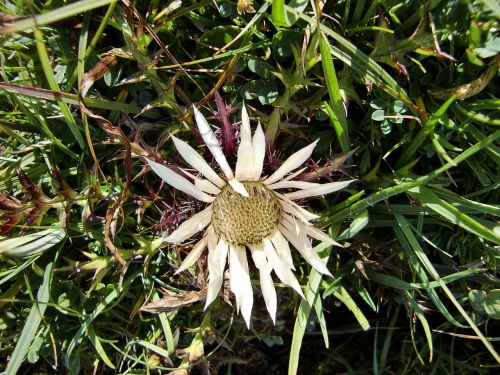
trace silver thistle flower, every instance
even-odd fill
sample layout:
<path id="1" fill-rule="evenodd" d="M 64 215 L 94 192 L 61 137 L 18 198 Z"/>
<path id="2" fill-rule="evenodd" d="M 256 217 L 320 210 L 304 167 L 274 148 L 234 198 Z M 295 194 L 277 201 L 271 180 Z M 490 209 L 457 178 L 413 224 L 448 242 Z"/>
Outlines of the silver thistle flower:
<path id="1" fill-rule="evenodd" d="M 247 249 L 259 271 L 262 292 L 268 312 L 274 323 L 277 309 L 277 298 L 271 274 L 272 270 L 283 283 L 290 286 L 303 297 L 301 288 L 293 273 L 294 268 L 289 242 L 309 264 L 322 274 L 331 275 L 325 264 L 313 250 L 310 237 L 332 245 L 338 245 L 332 238 L 313 226 L 310 221 L 319 218 L 292 201 L 331 193 L 347 187 L 353 180 L 322 184 L 293 180 L 301 171 L 291 174 L 307 161 L 316 145 L 316 141 L 293 154 L 269 177 L 262 177 L 265 148 L 265 136 L 259 123 L 252 138 L 249 117 L 244 106 L 242 112 L 241 139 L 238 150 L 235 173 L 231 168 L 211 128 L 202 114 L 194 107 L 195 119 L 203 139 L 225 176 L 219 176 L 201 156 L 185 142 L 172 136 L 176 148 L 185 161 L 205 178 L 194 177 L 194 184 L 165 166 L 151 160 L 147 160 L 152 169 L 168 184 L 201 201 L 208 203 L 207 207 L 187 220 L 165 239 L 168 243 L 181 243 L 205 229 L 203 237 L 194 247 L 182 263 L 177 272 L 181 272 L 193 265 L 207 247 L 209 280 L 205 308 L 209 306 L 217 296 L 222 285 L 225 267 L 228 260 L 230 287 L 235 296 L 237 310 L 241 312 L 246 323 L 249 327 L 253 300 L 253 294 L 247 258 Z M 281 189 L 297 189 L 292 192 L 280 194 Z"/>

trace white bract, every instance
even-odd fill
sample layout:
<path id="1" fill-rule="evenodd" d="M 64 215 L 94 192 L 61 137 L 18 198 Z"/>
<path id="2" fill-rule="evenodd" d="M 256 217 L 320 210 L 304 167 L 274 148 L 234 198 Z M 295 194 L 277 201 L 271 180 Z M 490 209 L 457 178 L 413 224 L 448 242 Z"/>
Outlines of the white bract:
<path id="1" fill-rule="evenodd" d="M 316 145 L 316 141 L 293 154 L 269 177 L 261 177 L 265 153 L 265 136 L 259 123 L 252 138 L 249 117 L 244 106 L 242 111 L 241 138 L 238 150 L 235 173 L 231 168 L 210 126 L 202 114 L 194 107 L 195 119 L 203 139 L 219 166 L 224 176 L 219 176 L 205 160 L 187 143 L 172 136 L 176 148 L 185 161 L 205 178 L 194 178 L 194 183 L 163 165 L 151 160 L 147 160 L 152 169 L 169 185 L 210 205 L 184 222 L 164 240 L 171 243 L 181 243 L 204 229 L 204 235 L 184 260 L 177 272 L 181 272 L 192 266 L 207 247 L 209 280 L 205 308 L 211 304 L 218 295 L 223 282 L 226 263 L 229 262 L 229 277 L 230 287 L 235 296 L 237 310 L 241 312 L 249 327 L 253 300 L 253 294 L 247 258 L 248 251 L 260 275 L 260 284 L 267 309 L 274 323 L 277 309 L 276 293 L 271 274 L 273 270 L 281 282 L 293 288 L 303 297 L 301 288 L 292 271 L 294 267 L 289 242 L 309 264 L 322 274 L 331 275 L 326 266 L 313 249 L 310 237 L 332 245 L 338 245 L 330 237 L 313 226 L 309 221 L 318 217 L 298 205 L 293 200 L 331 193 L 342 189 L 355 180 L 350 180 L 325 184 L 313 183 L 292 180 L 300 173 L 291 174 L 307 161 Z M 283 195 L 276 190 L 287 189 Z"/>

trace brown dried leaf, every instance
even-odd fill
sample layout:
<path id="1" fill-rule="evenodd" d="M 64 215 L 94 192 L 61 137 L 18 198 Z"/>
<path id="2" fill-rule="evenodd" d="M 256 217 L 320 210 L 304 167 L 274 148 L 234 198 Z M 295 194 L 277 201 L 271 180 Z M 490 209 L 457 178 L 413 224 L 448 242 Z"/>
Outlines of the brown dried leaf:
<path id="1" fill-rule="evenodd" d="M 441 100 L 446 100 L 455 95 L 458 100 L 464 100 L 480 93 L 489 83 L 497 73 L 500 66 L 500 53 L 498 53 L 493 60 L 489 65 L 486 71 L 478 78 L 469 83 L 457 86 L 449 89 L 439 90 L 433 90 L 429 91 L 429 94 L 434 97 Z"/>
<path id="2" fill-rule="evenodd" d="M 179 309 L 187 305 L 191 304 L 200 300 L 205 299 L 206 295 L 206 289 L 199 291 L 188 291 L 183 293 L 177 294 L 170 292 L 164 291 L 165 295 L 160 299 L 156 301 L 151 302 L 143 306 L 140 310 L 145 312 L 154 313 L 167 312 L 171 312 Z"/>

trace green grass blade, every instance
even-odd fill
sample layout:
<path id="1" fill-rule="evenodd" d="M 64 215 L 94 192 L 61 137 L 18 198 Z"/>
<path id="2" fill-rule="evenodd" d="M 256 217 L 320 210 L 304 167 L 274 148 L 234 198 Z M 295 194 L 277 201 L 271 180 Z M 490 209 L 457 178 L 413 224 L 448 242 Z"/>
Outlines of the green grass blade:
<path id="1" fill-rule="evenodd" d="M 315 299 L 314 304 L 314 308 L 318 321 L 323 337 L 325 345 L 325 348 L 329 348 L 329 339 L 326 321 L 324 316 L 322 303 L 321 298 L 319 298 L 319 297 Z"/>
<path id="2" fill-rule="evenodd" d="M 158 346 L 148 342 L 141 340 L 137 340 L 139 341 L 133 341 L 128 344 L 131 345 L 137 344 L 169 360 L 170 360 L 170 356 L 168 352 L 164 349 Z"/>
<path id="3" fill-rule="evenodd" d="M 272 19 L 276 26 L 286 26 L 287 22 L 285 12 L 285 1 L 283 0 L 272 0 L 272 8 L 271 13 L 272 15 Z"/>
<path id="4" fill-rule="evenodd" d="M 293 375 L 297 374 L 301 346 L 311 309 L 311 306 L 315 306 L 315 299 L 320 298 L 319 293 L 319 288 L 322 278 L 322 274 L 313 269 L 311 269 L 305 293 L 305 299 L 302 300 L 298 309 L 294 327 L 289 359 L 288 374 Z M 318 253 L 325 252 L 328 247 L 326 245 L 320 244 L 313 249 Z M 327 261 L 331 248 L 330 246 L 327 256 L 322 259 Z"/>
<path id="5" fill-rule="evenodd" d="M 330 47 L 324 35 L 320 34 L 320 39 L 319 43 L 321 56 L 321 60 L 327 88 L 330 99 L 331 106 L 325 103 L 326 108 L 337 135 L 342 152 L 345 153 L 351 151 L 347 122 L 344 105 L 333 62 L 330 51 Z"/>
<path id="6" fill-rule="evenodd" d="M 78 106 L 79 104 L 77 95 L 69 93 L 61 92 L 60 93 L 49 90 L 0 82 L 0 89 L 26 96 L 38 98 L 53 101 L 61 101 L 67 104 Z M 122 111 L 128 113 L 138 114 L 142 111 L 141 107 L 131 104 L 123 103 L 114 101 L 110 101 L 98 98 L 91 98 L 88 97 L 84 98 L 85 105 L 91 108 L 104 109 L 118 111 Z M 148 111 L 140 114 L 145 117 L 150 117 L 153 111 Z M 153 117 L 157 117 L 155 114 Z"/>
<path id="7" fill-rule="evenodd" d="M 339 291 L 334 292 L 334 296 L 338 298 L 353 314 L 357 320 L 363 330 L 367 331 L 370 327 L 370 324 L 360 309 L 344 287 L 340 287 Z"/>
<path id="8" fill-rule="evenodd" d="M 349 239 L 353 237 L 363 229 L 369 222 L 369 215 L 368 210 L 365 209 L 360 212 L 352 221 L 348 228 L 340 234 L 337 238 L 337 240 L 344 240 Z"/>
<path id="9" fill-rule="evenodd" d="M 400 279 L 401 278 L 376 272 L 369 269 L 364 269 L 369 279 L 377 283 L 396 289 L 407 290 L 422 289 L 435 288 L 440 287 L 441 284 L 436 281 L 431 281 L 424 283 L 420 283 L 408 282 Z M 442 277 L 441 281 L 446 284 L 452 282 L 483 272 L 483 270 L 479 269 L 469 269 L 467 270 L 461 271 Z"/>
<path id="10" fill-rule="evenodd" d="M 31 256 L 38 254 L 48 249 L 61 242 L 65 237 L 65 232 L 63 229 L 54 227 L 46 230 L 35 233 L 33 233 L 18 237 L 14 237 L 6 239 L 0 241 L 0 254 L 13 257 L 19 258 Z"/>
<path id="11" fill-rule="evenodd" d="M 411 307 L 417 316 L 424 330 L 427 341 L 429 348 L 429 362 L 432 362 L 433 356 L 433 345 L 432 334 L 430 326 L 423 312 L 416 301 L 412 296 L 409 291 L 405 291 L 404 294 Z"/>
<path id="12" fill-rule="evenodd" d="M 83 61 L 86 61 L 94 50 L 102 35 L 114 10 L 117 3 L 116 1 L 112 1 L 109 5 L 108 9 L 106 13 L 102 19 L 98 29 L 95 33 L 83 56 Z M 68 80 L 68 82 L 66 86 L 66 90 L 70 90 L 73 86 L 74 83 L 77 78 L 78 74 L 78 66 L 73 72 L 71 76 Z"/>
<path id="13" fill-rule="evenodd" d="M 98 354 L 105 364 L 109 367 L 113 369 L 115 369 L 114 365 L 109 358 L 103 347 L 99 338 L 96 334 L 91 324 L 87 328 L 87 333 L 90 340 L 94 346 Z"/>
<path id="14" fill-rule="evenodd" d="M 53 273 L 53 268 L 54 262 L 47 263 L 43 277 L 42 283 L 38 289 L 37 298 L 33 305 L 27 318 L 19 339 L 6 368 L 5 375 L 15 375 L 18 371 L 24 361 L 25 358 L 35 337 L 46 309 L 49 300 L 51 284 Z"/>
<path id="15" fill-rule="evenodd" d="M 369 196 L 341 210 L 335 214 L 328 217 L 325 221 L 329 223 L 337 222 L 360 213 L 361 211 L 370 207 L 381 201 L 389 198 L 400 193 L 407 192 L 415 187 L 420 186 L 432 180 L 441 174 L 458 165 L 500 138 L 500 131 L 496 131 L 470 147 L 453 159 L 453 163 L 447 163 L 434 171 L 413 181 L 399 183 L 398 185 L 384 189 Z"/>
<path id="16" fill-rule="evenodd" d="M 414 235 L 409 226 L 409 224 L 402 215 L 395 215 L 400 229 L 404 234 L 422 264 L 433 278 L 438 282 L 445 293 L 460 313 L 477 335 L 481 341 L 499 364 L 500 364 L 500 357 L 494 348 L 479 329 L 472 319 L 463 308 L 457 300 L 452 292 L 442 280 L 439 274 L 434 267 L 419 244 L 417 239 Z"/>
<path id="17" fill-rule="evenodd" d="M 394 230 L 399 241 L 408 258 L 408 260 L 415 274 L 424 285 L 430 282 L 424 267 L 419 262 L 412 244 L 401 230 L 399 226 L 395 226 Z M 465 328 L 462 324 L 454 318 L 452 314 L 448 310 L 445 304 L 441 300 L 437 292 L 432 288 L 427 287 L 425 289 L 429 297 L 442 315 L 452 324 L 458 327 Z M 396 219 L 403 216 L 401 215 L 395 215 Z"/>
<path id="18" fill-rule="evenodd" d="M 410 194 L 421 202 L 424 207 L 429 207 L 448 221 L 459 226 L 465 230 L 492 242 L 498 245 L 500 244 L 500 237 L 496 235 L 492 228 L 489 228 L 481 224 L 471 217 L 465 214 L 455 207 L 439 197 L 429 189 L 423 186 L 419 186 L 409 190 Z"/>
<path id="19" fill-rule="evenodd" d="M 395 169 L 398 169 L 409 163 L 412 158 L 415 154 L 421 147 L 423 143 L 427 140 L 430 135 L 433 134 L 434 128 L 440 119 L 447 111 L 451 104 L 457 99 L 453 96 L 444 103 L 441 106 L 425 123 L 417 134 L 412 141 L 412 142 L 402 153 L 395 165 Z"/>
<path id="20" fill-rule="evenodd" d="M 53 23 L 88 11 L 111 3 L 117 0 L 83 0 L 52 10 L 46 13 L 29 17 L 6 25 L 0 28 L 0 34 L 7 34 L 22 31 L 26 31 L 29 29 Z"/>
<path id="21" fill-rule="evenodd" d="M 50 61 L 47 50 L 41 30 L 37 28 L 34 31 L 34 35 L 36 40 L 36 44 L 42 68 L 45 74 L 45 77 L 49 85 L 50 89 L 58 93 L 61 91 L 57 83 L 53 72 L 54 70 L 50 63 Z M 58 104 L 70 130 L 81 149 L 85 149 L 86 145 L 82 135 L 68 106 L 65 102 L 58 100 Z"/>

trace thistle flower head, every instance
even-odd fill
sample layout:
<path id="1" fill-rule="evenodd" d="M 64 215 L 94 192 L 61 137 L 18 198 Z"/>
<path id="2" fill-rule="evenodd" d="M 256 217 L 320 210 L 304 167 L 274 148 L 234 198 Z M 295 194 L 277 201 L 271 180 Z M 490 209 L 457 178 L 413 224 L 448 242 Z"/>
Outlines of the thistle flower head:
<path id="1" fill-rule="evenodd" d="M 228 262 L 230 287 L 236 299 L 236 305 L 249 327 L 253 300 L 253 294 L 247 258 L 249 253 L 259 273 L 261 289 L 270 316 L 275 322 L 277 299 L 272 277 L 272 271 L 285 284 L 292 287 L 303 297 L 301 288 L 293 273 L 294 268 L 290 242 L 306 261 L 320 273 L 331 275 L 326 266 L 313 249 L 310 237 L 332 245 L 337 243 L 309 222 L 317 217 L 292 201 L 296 200 L 331 193 L 348 186 L 353 180 L 322 184 L 293 180 L 297 173 L 292 173 L 307 161 L 316 145 L 316 141 L 293 154 L 270 176 L 262 177 L 263 165 L 265 154 L 265 140 L 263 131 L 259 123 L 252 138 L 249 117 L 244 106 L 242 112 L 241 137 L 234 174 L 211 128 L 202 114 L 194 107 L 195 118 L 201 135 L 222 172 L 223 176 L 218 175 L 201 155 L 185 142 L 172 136 L 176 148 L 185 161 L 202 175 L 192 182 L 163 165 L 151 160 L 147 160 L 152 169 L 169 185 L 208 204 L 206 208 L 185 221 L 164 240 L 170 243 L 181 243 L 203 230 L 203 235 L 182 263 L 177 272 L 181 272 L 192 266 L 207 247 L 209 280 L 205 307 L 209 306 L 217 296 L 222 285 L 225 267 Z"/>

